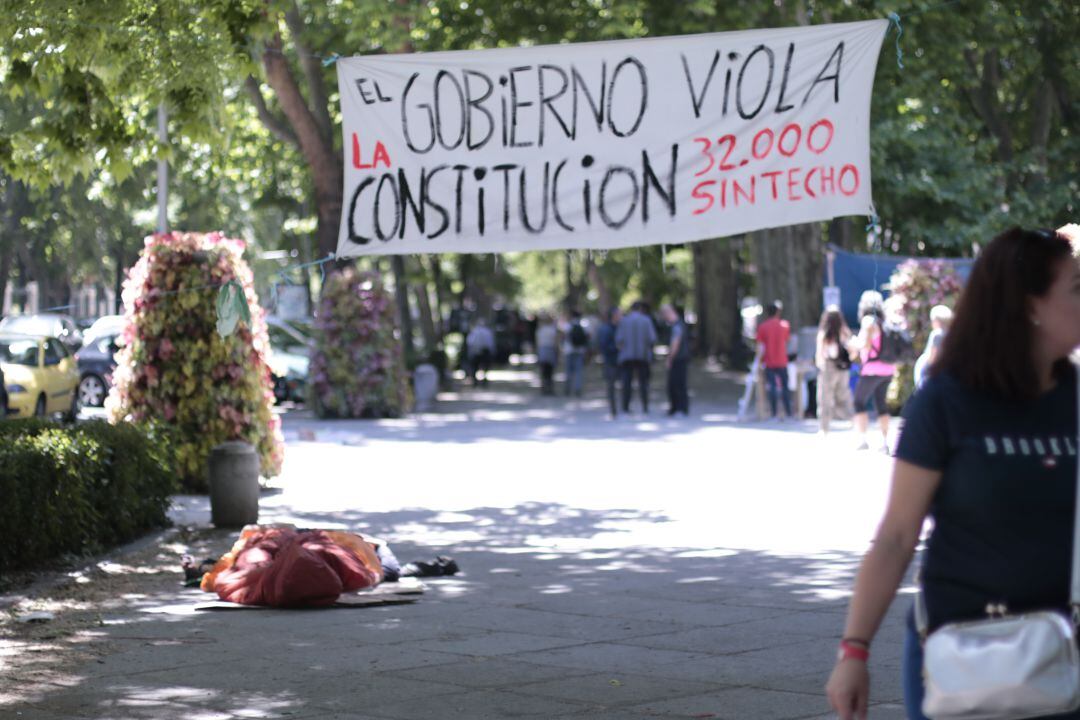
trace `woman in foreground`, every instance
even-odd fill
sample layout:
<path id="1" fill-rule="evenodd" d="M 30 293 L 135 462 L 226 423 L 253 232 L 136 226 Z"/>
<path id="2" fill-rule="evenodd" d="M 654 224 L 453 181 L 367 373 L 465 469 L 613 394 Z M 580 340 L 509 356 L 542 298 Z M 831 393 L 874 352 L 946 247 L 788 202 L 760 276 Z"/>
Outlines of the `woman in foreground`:
<path id="1" fill-rule="evenodd" d="M 995 238 L 980 254 L 956 309 L 951 329 L 923 387 L 908 402 L 896 455 L 889 500 L 873 545 L 861 563 L 836 665 L 826 687 L 830 703 L 841 719 L 866 718 L 869 701 L 868 659 L 872 641 L 910 563 L 925 519 L 932 516 L 935 525 L 927 546 L 921 575 L 930 632 L 947 623 L 984 618 L 987 603 L 1004 603 L 1010 612 L 1068 607 L 1074 505 L 1076 501 L 1077 443 L 1076 372 L 1067 358 L 1080 343 L 1080 268 L 1073 250 L 1080 240 L 1076 225 L 1056 231 L 1011 229 Z M 908 717 L 921 718 L 922 672 L 919 639 L 909 614 L 903 673 Z"/>

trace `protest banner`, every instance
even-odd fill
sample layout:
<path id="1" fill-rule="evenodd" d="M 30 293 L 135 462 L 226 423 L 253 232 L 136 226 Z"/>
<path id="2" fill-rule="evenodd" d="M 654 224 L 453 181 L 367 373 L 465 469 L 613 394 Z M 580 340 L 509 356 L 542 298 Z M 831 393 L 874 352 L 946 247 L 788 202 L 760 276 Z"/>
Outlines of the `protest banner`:
<path id="1" fill-rule="evenodd" d="M 871 211 L 869 131 L 870 99 L 876 64 L 887 20 L 551 46 L 343 58 L 337 62 L 343 121 L 345 174 L 338 256 L 451 252 L 479 253 L 580 248 L 601 249 L 693 241 Z"/>

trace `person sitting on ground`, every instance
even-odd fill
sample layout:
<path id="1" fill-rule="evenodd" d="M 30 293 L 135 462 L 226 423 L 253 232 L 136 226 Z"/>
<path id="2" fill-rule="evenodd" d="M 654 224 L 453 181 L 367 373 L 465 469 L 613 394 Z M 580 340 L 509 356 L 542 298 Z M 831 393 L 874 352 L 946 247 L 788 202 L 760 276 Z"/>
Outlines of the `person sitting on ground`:
<path id="1" fill-rule="evenodd" d="M 471 381 L 474 386 L 478 383 L 478 372 L 483 370 L 483 377 L 482 381 L 484 385 L 488 385 L 488 377 L 495 351 L 495 339 L 494 334 L 483 319 L 478 319 L 475 325 L 466 338 L 466 344 L 468 351 Z"/>
<path id="2" fill-rule="evenodd" d="M 1057 231 L 1013 228 L 999 235 L 981 250 L 957 305 L 954 319 L 924 386 L 906 403 L 888 504 L 874 540 L 861 565 L 850 605 L 839 656 L 826 689 L 839 720 L 865 718 L 869 700 L 868 651 L 914 555 L 928 515 L 934 520 L 921 571 L 926 630 L 931 633 L 944 624 L 985 619 L 988 603 L 1006 603 L 1009 614 L 1052 609 L 1068 616 L 1077 465 L 1077 372 L 1068 359 L 1080 342 L 1080 227 L 1068 226 Z M 908 718 L 920 720 L 924 688 L 922 647 L 913 612 L 909 612 L 901 671 Z M 1060 720 L 1078 715 L 1054 715 Z"/>
<path id="3" fill-rule="evenodd" d="M 820 431 L 824 436 L 829 432 L 831 422 L 839 417 L 849 417 L 852 401 L 849 380 L 851 362 L 847 347 L 852 334 L 838 306 L 830 305 L 823 313 L 820 320 L 816 341 L 815 363 L 819 371 L 817 382 L 817 405 Z"/>
<path id="4" fill-rule="evenodd" d="M 878 291 L 868 290 L 861 295 L 858 307 L 858 314 L 860 321 L 860 333 L 849 343 L 849 350 L 860 355 L 860 373 L 854 392 L 855 426 L 860 439 L 857 449 L 864 450 L 869 448 L 866 435 L 869 423 L 869 410 L 872 405 L 876 411 L 882 439 L 882 451 L 888 453 L 888 442 L 887 437 L 890 418 L 886 400 L 889 386 L 896 371 L 896 366 L 878 359 L 884 340 L 883 330 L 885 315 L 883 296 Z"/>
<path id="5" fill-rule="evenodd" d="M 936 305 L 931 310 L 929 315 L 931 322 L 932 329 L 928 337 L 926 347 L 922 355 L 916 361 L 913 372 L 915 388 L 921 387 L 926 377 L 927 369 L 935 362 L 946 333 L 952 320 L 952 310 L 944 305 Z"/>

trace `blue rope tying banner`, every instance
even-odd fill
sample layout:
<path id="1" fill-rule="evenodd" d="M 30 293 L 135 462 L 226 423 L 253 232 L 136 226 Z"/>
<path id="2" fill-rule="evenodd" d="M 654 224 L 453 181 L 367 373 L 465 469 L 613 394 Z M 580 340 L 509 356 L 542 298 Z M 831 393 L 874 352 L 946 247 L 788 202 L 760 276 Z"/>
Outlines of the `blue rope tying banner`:
<path id="1" fill-rule="evenodd" d="M 896 55 L 898 68 L 903 69 L 904 67 L 902 60 L 903 54 L 900 45 L 900 38 L 904 32 L 900 21 L 900 15 L 895 12 L 890 12 L 888 15 L 888 19 L 896 29 L 897 33 L 894 39 L 895 41 Z"/>

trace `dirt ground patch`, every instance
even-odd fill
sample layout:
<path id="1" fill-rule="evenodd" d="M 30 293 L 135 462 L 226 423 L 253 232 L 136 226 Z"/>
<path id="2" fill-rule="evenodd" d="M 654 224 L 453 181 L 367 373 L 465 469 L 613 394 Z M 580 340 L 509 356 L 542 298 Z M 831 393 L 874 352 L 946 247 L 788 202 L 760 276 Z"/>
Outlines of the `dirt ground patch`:
<path id="1" fill-rule="evenodd" d="M 0 676 L 4 681 L 0 689 L 0 706 L 31 701 L 47 692 L 77 682 L 73 671 L 92 662 L 103 662 L 113 646 L 102 632 L 109 619 L 131 614 L 161 596 L 174 592 L 182 583 L 181 555 L 189 554 L 196 558 L 215 557 L 228 550 L 235 536 L 233 532 L 208 528 L 181 528 L 169 529 L 127 551 L 121 550 L 79 569 L 46 573 L 28 573 L 16 578 L 13 582 L 32 583 L 21 589 L 8 587 L 8 593 L 21 597 L 0 611 Z M 169 642 L 161 638 L 146 638 L 147 643 Z"/>

